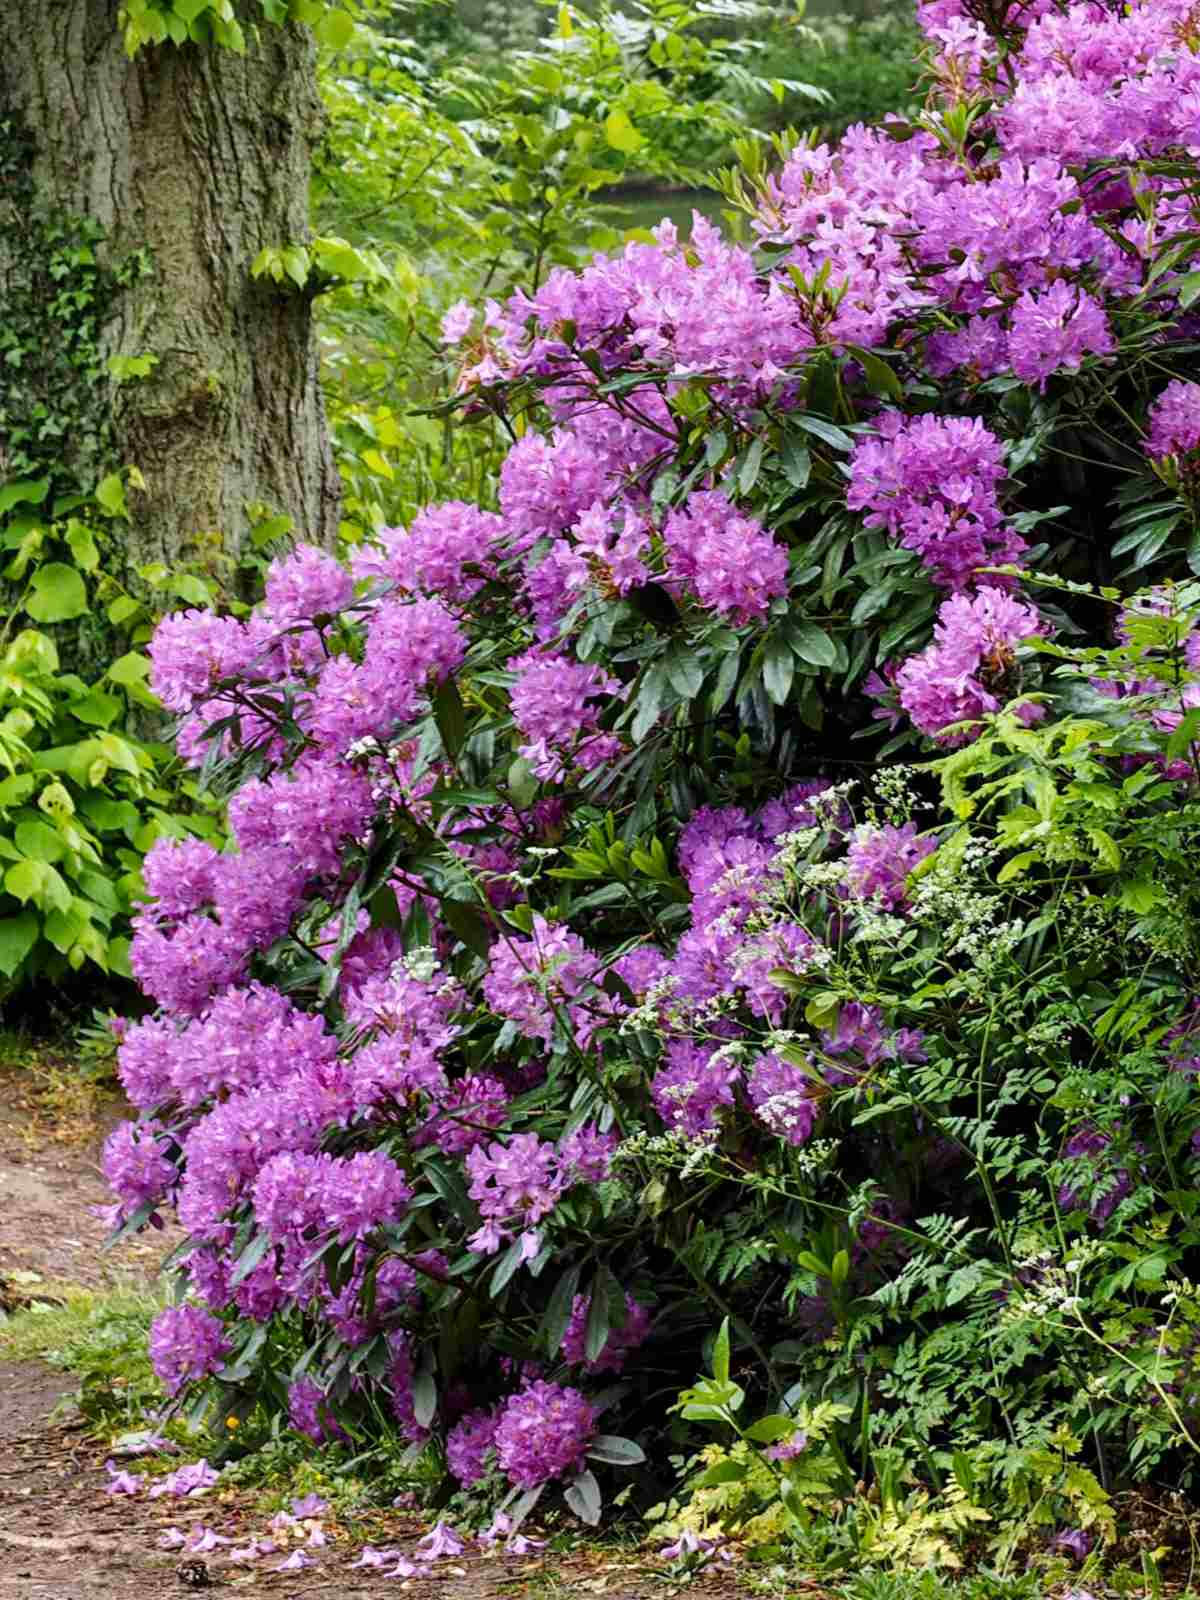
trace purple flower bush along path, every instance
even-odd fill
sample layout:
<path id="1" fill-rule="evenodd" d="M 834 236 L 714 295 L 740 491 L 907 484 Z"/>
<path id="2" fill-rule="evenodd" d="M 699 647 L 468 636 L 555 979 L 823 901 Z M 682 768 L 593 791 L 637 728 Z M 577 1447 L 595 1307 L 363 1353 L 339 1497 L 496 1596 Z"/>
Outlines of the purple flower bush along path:
<path id="1" fill-rule="evenodd" d="M 132 963 L 151 1010 L 121 1027 L 121 1078 L 141 1117 L 114 1132 L 104 1158 L 118 1227 L 138 1228 L 171 1204 L 191 1238 L 178 1263 L 190 1297 L 158 1318 L 150 1351 L 170 1395 L 247 1416 L 260 1406 L 314 1441 L 360 1442 L 383 1429 L 440 1449 L 455 1480 L 523 1512 L 550 1483 L 589 1521 L 599 1514 L 598 1462 L 615 1486 L 666 1424 L 666 1406 L 726 1313 L 747 1385 L 793 1407 L 849 1392 L 884 1437 L 929 1443 L 1001 1432 L 998 1403 L 924 1343 L 920 1384 L 908 1300 L 921 1294 L 921 1333 L 1026 1318 L 992 1360 L 1053 1423 L 1124 1437 L 1139 1398 L 1081 1395 L 1077 1360 L 1096 1363 L 1093 1334 L 1030 1290 L 1058 1281 L 1046 1252 L 1078 1236 L 1085 1261 L 1188 1171 L 1192 1073 L 1168 1073 L 1173 1099 L 1150 1118 L 1112 1062 L 1081 1086 L 1078 1040 L 1104 1007 L 1035 987 L 1034 920 L 1049 903 L 1091 946 L 1064 963 L 1096 988 L 1114 954 L 1155 972 L 1151 1025 L 1187 1060 L 1189 935 L 1151 930 L 1157 891 L 1110 894 L 1121 848 L 1099 810 L 1051 871 L 1060 742 L 1097 807 L 1127 780 L 1146 815 L 1187 813 L 1199 649 L 1185 636 L 1200 498 L 1200 388 L 1186 376 L 1196 359 L 1200 15 L 1189 0 L 998 6 L 992 34 L 957 0 L 926 0 L 930 110 L 917 124 L 852 129 L 836 150 L 785 142 L 771 171 L 758 155 L 728 185 L 747 213 L 746 244 L 731 244 L 700 218 L 499 303 L 450 313 L 460 424 L 497 417 L 512 437 L 491 508 L 437 504 L 342 564 L 306 546 L 276 563 L 248 621 L 191 611 L 164 620 L 151 643 L 154 689 L 179 719 L 178 750 L 228 796 L 233 849 L 164 841 L 150 853 Z M 1170 1377 L 1149 1464 L 1177 1441 L 1191 1400 Z M 898 781 L 887 755 L 934 755 L 954 804 L 937 813 L 929 771 Z M 1001 774 L 973 824 L 967 764 Z M 1015 879 L 1025 899 L 998 922 L 999 886 Z M 1123 1066 L 1162 1058 L 1124 1032 Z"/>

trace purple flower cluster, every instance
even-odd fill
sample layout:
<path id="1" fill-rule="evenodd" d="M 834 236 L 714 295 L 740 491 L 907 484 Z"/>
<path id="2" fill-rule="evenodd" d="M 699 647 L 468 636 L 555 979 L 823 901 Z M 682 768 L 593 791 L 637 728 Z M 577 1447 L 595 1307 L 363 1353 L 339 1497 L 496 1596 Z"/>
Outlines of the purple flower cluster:
<path id="1" fill-rule="evenodd" d="M 541 779 L 557 779 L 571 763 L 588 770 L 611 758 L 621 748 L 619 739 L 599 731 L 596 701 L 605 702 L 620 693 L 620 683 L 601 669 L 557 654 L 532 651 L 508 661 L 508 668 L 516 677 L 509 696 L 517 728 L 525 741 L 520 750 Z"/>
<path id="2" fill-rule="evenodd" d="M 944 602 L 939 611 L 932 645 L 904 662 L 894 677 L 900 703 L 918 729 L 947 745 L 962 744 L 970 737 L 966 732 L 944 733 L 952 724 L 977 720 L 999 709 L 1017 693 L 1017 650 L 1024 641 L 1047 630 L 1037 611 L 998 588 L 982 587 L 972 599 L 960 594 Z M 1030 723 L 1043 715 L 1041 706 L 1028 702 L 1016 705 L 1017 714 Z"/>
<path id="3" fill-rule="evenodd" d="M 223 1323 L 208 1312 L 186 1304 L 165 1309 L 157 1315 L 151 1327 L 149 1343 L 150 1358 L 156 1374 L 169 1394 L 174 1396 L 187 1384 L 220 1370 L 229 1347 Z"/>
<path id="4" fill-rule="evenodd" d="M 1105 1224 L 1120 1202 L 1133 1191 L 1133 1175 L 1114 1159 L 1112 1136 L 1091 1125 L 1085 1125 L 1072 1134 L 1063 1147 L 1061 1160 L 1068 1165 L 1069 1177 L 1058 1187 L 1057 1204 L 1062 1211 L 1085 1210 L 1093 1222 Z"/>
<path id="5" fill-rule="evenodd" d="M 845 891 L 852 899 L 875 902 L 888 911 L 907 905 L 907 878 L 916 866 L 936 850 L 936 840 L 918 836 L 915 822 L 899 826 L 861 826 L 855 829 L 848 843 L 845 860 L 846 868 Z"/>
<path id="6" fill-rule="evenodd" d="M 493 1439 L 498 1465 L 515 1487 L 532 1490 L 553 1479 L 577 1473 L 583 1468 L 586 1451 L 596 1431 L 596 1413 L 579 1390 L 540 1380 L 528 1384 L 503 1405 Z"/>
<path id="7" fill-rule="evenodd" d="M 155 1207 L 170 1196 L 178 1180 L 178 1169 L 171 1155 L 171 1144 L 163 1129 L 152 1121 L 137 1123 L 127 1121 L 118 1125 L 105 1141 L 102 1158 L 104 1176 L 118 1199 L 123 1215 L 131 1215 L 144 1205 Z"/>
<path id="8" fill-rule="evenodd" d="M 883 528 L 901 544 L 919 555 L 934 581 L 957 592 L 970 584 L 978 567 L 1015 561 L 1025 548 L 1024 541 L 1007 525 L 997 497 L 997 487 L 1005 475 L 1001 442 L 977 418 L 922 416 L 910 419 L 891 411 L 878 420 L 878 437 L 859 440 L 851 457 L 848 507 L 866 510 L 865 525 Z"/>
<path id="9" fill-rule="evenodd" d="M 413 1196 L 399 1166 L 382 1152 L 370 1151 L 347 1157 L 282 1153 L 271 1158 L 259 1171 L 253 1189 L 254 1212 L 264 1233 L 283 1245 L 300 1242 L 311 1235 L 336 1237 L 343 1244 L 364 1238 L 383 1223 L 398 1221 Z"/>
<path id="10" fill-rule="evenodd" d="M 330 1410 L 326 1393 L 313 1379 L 305 1376 L 292 1383 L 288 1390 L 288 1418 L 290 1426 L 317 1444 L 335 1440 L 346 1440 L 348 1436 L 338 1423 Z"/>
<path id="11" fill-rule="evenodd" d="M 799 1146 L 809 1140 L 819 1113 L 815 1092 L 818 1086 L 811 1075 L 772 1053 L 762 1058 L 755 1067 L 747 1085 L 747 1096 L 754 1113 L 766 1128 L 788 1143 Z"/>
<path id="12" fill-rule="evenodd" d="M 1145 449 L 1148 455 L 1155 459 L 1176 455 L 1184 455 L 1200 447 L 1200 384 L 1183 380 L 1172 380 L 1164 388 L 1150 409 Z"/>
<path id="13" fill-rule="evenodd" d="M 722 493 L 704 490 L 690 496 L 682 509 L 667 516 L 663 531 L 663 542 L 667 552 L 667 575 L 672 581 L 693 592 L 702 604 L 739 626 L 765 617 L 771 600 L 787 592 L 788 554 L 755 519 L 740 513 Z"/>
<path id="14" fill-rule="evenodd" d="M 462 1417 L 446 1437 L 446 1457 L 448 1467 L 463 1488 L 470 1488 L 486 1474 L 499 1422 L 498 1414 L 482 1410 L 476 1410 Z"/>
<path id="15" fill-rule="evenodd" d="M 526 1232 L 553 1209 L 566 1186 L 557 1149 L 531 1133 L 514 1135 L 507 1143 L 497 1141 L 471 1149 L 466 1157 L 470 1196 L 478 1204 L 484 1224 L 470 1239 L 470 1249 L 491 1254 L 514 1231 Z"/>

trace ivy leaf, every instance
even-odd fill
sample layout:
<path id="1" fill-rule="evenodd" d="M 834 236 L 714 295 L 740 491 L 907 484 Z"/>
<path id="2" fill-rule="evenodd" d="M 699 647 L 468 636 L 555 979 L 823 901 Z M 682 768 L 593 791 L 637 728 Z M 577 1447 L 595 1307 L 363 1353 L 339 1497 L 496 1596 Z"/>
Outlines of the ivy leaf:
<path id="1" fill-rule="evenodd" d="M 114 473 L 102 479 L 95 489 L 95 500 L 110 516 L 117 516 L 128 518 L 128 513 L 124 486 L 119 475 Z"/>
<path id="2" fill-rule="evenodd" d="M 85 571 L 89 572 L 94 571 L 99 562 L 99 550 L 92 530 L 75 518 L 71 518 L 68 523 L 66 539 L 75 563 Z"/>
<path id="3" fill-rule="evenodd" d="M 44 822 L 37 819 L 18 822 L 13 837 L 17 847 L 26 858 L 36 862 L 52 863 L 61 860 L 66 851 L 66 846 L 59 832 Z"/>
<path id="4" fill-rule="evenodd" d="M 63 563 L 50 563 L 36 570 L 32 580 L 31 591 L 24 607 L 34 620 L 44 623 L 67 621 L 86 613 L 89 609 L 84 581 L 76 569 Z"/>

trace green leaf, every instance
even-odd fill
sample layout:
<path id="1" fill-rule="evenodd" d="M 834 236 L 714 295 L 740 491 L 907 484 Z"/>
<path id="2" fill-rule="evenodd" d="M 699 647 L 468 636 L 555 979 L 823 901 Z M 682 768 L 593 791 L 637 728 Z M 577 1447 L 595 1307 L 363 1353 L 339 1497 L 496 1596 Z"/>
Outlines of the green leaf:
<path id="1" fill-rule="evenodd" d="M 551 1360 L 557 1355 L 571 1315 L 581 1273 L 581 1266 L 577 1264 L 563 1273 L 556 1283 L 540 1322 L 536 1340 Z"/>
<path id="2" fill-rule="evenodd" d="M 718 1383 L 727 1384 L 730 1379 L 730 1340 L 729 1317 L 723 1320 L 714 1344 L 712 1363 L 713 1374 Z"/>
<path id="3" fill-rule="evenodd" d="M 434 702 L 435 719 L 446 752 L 452 761 L 456 760 L 462 749 L 466 736 L 466 712 L 456 683 L 453 678 L 448 678 L 438 689 Z"/>
<path id="4" fill-rule="evenodd" d="M 634 713 L 631 729 L 631 737 L 636 745 L 646 737 L 657 721 L 668 685 L 667 667 L 662 659 L 653 663 L 643 674 L 637 687 L 636 696 L 633 703 Z"/>
<path id="5" fill-rule="evenodd" d="M 604 131 L 606 140 L 610 147 L 626 154 L 632 154 L 640 148 L 644 141 L 643 137 L 633 125 L 627 113 L 622 108 L 615 108 L 605 120 Z"/>
<path id="6" fill-rule="evenodd" d="M 19 821 L 14 831 L 14 841 L 24 856 L 33 861 L 50 863 L 60 861 L 68 848 L 58 831 L 40 820 Z"/>
<path id="7" fill-rule="evenodd" d="M 95 488 L 95 499 L 102 508 L 112 516 L 128 517 L 128 512 L 124 486 L 120 476 L 114 473 L 107 476 Z"/>
<path id="8" fill-rule="evenodd" d="M 670 652 L 666 659 L 666 674 L 671 687 L 685 700 L 691 700 L 700 692 L 704 678 L 703 664 L 695 653 L 681 649 Z"/>
<path id="9" fill-rule="evenodd" d="M 740 1482 L 744 1480 L 749 1469 L 749 1461 L 725 1460 L 717 1462 L 704 1471 L 699 1477 L 691 1481 L 690 1487 L 697 1489 L 707 1489 L 730 1483 Z"/>
<path id="10" fill-rule="evenodd" d="M 116 697 L 94 687 L 87 695 L 72 701 L 69 708 L 72 716 L 86 725 L 109 728 L 123 710 L 123 702 Z"/>
<path id="11" fill-rule="evenodd" d="M 170 588 L 173 594 L 191 606 L 206 607 L 210 605 L 213 597 L 210 585 L 203 579 L 193 574 L 184 574 L 172 577 Z"/>
<path id="12" fill-rule="evenodd" d="M 40 923 L 38 916 L 33 911 L 24 911 L 14 916 L 0 919 L 0 972 L 7 977 L 12 977 L 33 948 L 38 938 Z"/>
<path id="13" fill-rule="evenodd" d="M 1040 859 L 1035 851 L 1024 851 L 1013 857 L 1002 866 L 996 875 L 996 881 L 998 885 L 1004 884 L 1020 876 L 1024 873 Z"/>
<path id="14" fill-rule="evenodd" d="M 140 602 L 129 596 L 120 596 L 109 605 L 107 611 L 108 619 L 114 626 L 118 626 L 137 614 L 142 608 Z"/>
<path id="15" fill-rule="evenodd" d="M 125 686 L 139 682 L 149 674 L 151 665 L 147 656 L 139 651 L 130 651 L 115 660 L 108 668 L 106 675 L 112 682 Z"/>
<path id="16" fill-rule="evenodd" d="M 646 1459 L 644 1451 L 633 1441 L 620 1436 L 596 1435 L 587 1448 L 587 1456 L 607 1464 L 622 1466 L 631 1466 L 639 1464 Z"/>
<path id="17" fill-rule="evenodd" d="M 88 572 L 94 571 L 99 562 L 99 550 L 92 530 L 76 519 L 70 518 L 67 528 L 67 542 L 76 563 L 79 567 Z"/>
<path id="18" fill-rule="evenodd" d="M 349 14 L 339 9 L 335 9 L 327 12 L 320 20 L 314 30 L 320 42 L 330 49 L 342 50 L 352 42 L 355 32 L 355 25 Z"/>
<path id="19" fill-rule="evenodd" d="M 607 1267 L 598 1268 L 591 1285 L 585 1328 L 585 1360 L 596 1361 L 604 1349 L 610 1332 L 609 1291 L 611 1276 Z"/>
<path id="20" fill-rule="evenodd" d="M 76 569 L 63 563 L 50 563 L 36 570 L 32 580 L 31 592 L 24 606 L 31 617 L 43 624 L 70 620 L 88 612 L 87 592 L 83 581 Z"/>
<path id="21" fill-rule="evenodd" d="M 50 486 L 49 477 L 37 480 L 24 480 L 8 484 L 0 488 L 0 517 L 6 514 L 17 504 L 25 503 L 39 505 L 45 500 Z"/>
<path id="22" fill-rule="evenodd" d="M 505 1288 L 522 1264 L 523 1258 L 523 1241 L 518 1237 L 511 1244 L 499 1260 L 492 1274 L 488 1291 L 491 1296 L 496 1297 Z"/>
<path id="23" fill-rule="evenodd" d="M 513 805 L 519 810 L 527 809 L 534 803 L 539 785 L 538 780 L 528 760 L 523 757 L 519 757 L 510 764 L 507 776 L 507 785 Z"/>
<path id="24" fill-rule="evenodd" d="M 565 1489 L 564 1498 L 568 1506 L 589 1526 L 597 1526 L 600 1520 L 602 1508 L 602 1498 L 598 1482 L 590 1471 L 583 1471 Z"/>
<path id="25" fill-rule="evenodd" d="M 795 656 L 785 640 L 776 635 L 768 643 L 763 664 L 763 682 L 769 697 L 777 706 L 785 703 L 791 690 L 795 667 Z"/>
<path id="26" fill-rule="evenodd" d="M 238 1258 L 233 1272 L 230 1277 L 229 1282 L 231 1289 L 240 1284 L 263 1260 L 274 1243 L 268 1233 L 256 1232 Z"/>
<path id="27" fill-rule="evenodd" d="M 744 1437 L 752 1442 L 770 1444 L 785 1438 L 790 1438 L 796 1431 L 796 1420 L 783 1414 L 773 1414 L 756 1421 L 745 1430 Z"/>
<path id="28" fill-rule="evenodd" d="M 491 949 L 491 941 L 488 923 L 477 905 L 469 902 L 452 899 L 443 899 L 440 904 L 440 915 L 463 944 L 486 961 Z"/>
<path id="29" fill-rule="evenodd" d="M 789 645 L 801 660 L 819 667 L 832 667 L 837 661 L 837 651 L 833 640 L 818 626 L 810 622 L 798 620 L 788 621 L 786 632 Z"/>
<path id="30" fill-rule="evenodd" d="M 794 438 L 788 437 L 782 441 L 779 454 L 781 466 L 789 483 L 798 490 L 802 490 L 808 485 L 811 469 L 811 454 L 807 446 Z"/>
<path id="31" fill-rule="evenodd" d="M 858 346 L 847 346 L 848 352 L 862 367 L 868 386 L 873 393 L 884 395 L 890 399 L 899 400 L 903 395 L 903 388 L 896 374 L 888 364 L 877 356 Z"/>
<path id="32" fill-rule="evenodd" d="M 753 439 L 746 452 L 738 477 L 739 494 L 749 495 L 758 479 L 766 440 L 760 435 Z"/>
<path id="33" fill-rule="evenodd" d="M 5 876 L 4 883 L 7 892 L 22 903 L 39 898 L 49 869 L 38 861 L 22 860 L 9 868 Z"/>

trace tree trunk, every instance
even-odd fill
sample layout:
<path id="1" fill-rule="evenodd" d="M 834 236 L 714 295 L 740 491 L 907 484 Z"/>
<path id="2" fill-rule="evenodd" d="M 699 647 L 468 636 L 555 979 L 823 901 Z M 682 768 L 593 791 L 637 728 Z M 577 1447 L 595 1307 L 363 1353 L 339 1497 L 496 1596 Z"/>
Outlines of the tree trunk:
<path id="1" fill-rule="evenodd" d="M 313 41 L 298 27 L 249 29 L 246 54 L 191 44 L 144 48 L 129 61 L 118 29 L 116 0 L 0 0 L 0 133 L 6 132 L 8 156 L 0 155 L 0 325 L 4 321 L 5 288 L 39 265 L 20 259 L 53 218 L 85 218 L 102 232 L 95 253 L 103 268 L 121 280 L 99 320 L 93 366 L 92 417 L 56 446 L 79 479 L 92 467 L 137 466 L 146 488 L 130 491 L 130 562 L 194 563 L 227 571 L 252 523 L 265 515 L 289 515 L 297 537 L 328 546 L 336 533 L 338 489 L 320 396 L 310 299 L 301 291 L 250 277 L 251 264 L 261 248 L 306 240 L 310 152 L 319 128 Z M 146 375 L 114 383 L 108 364 L 112 357 L 155 357 Z M 36 400 L 38 362 L 26 363 L 22 405 Z M 51 387 L 53 343 L 63 331 L 50 324 L 41 376 Z M 0 374 L 0 418 L 12 422 L 13 398 Z M 4 438 L 0 432 L 0 481 L 4 475 Z"/>

